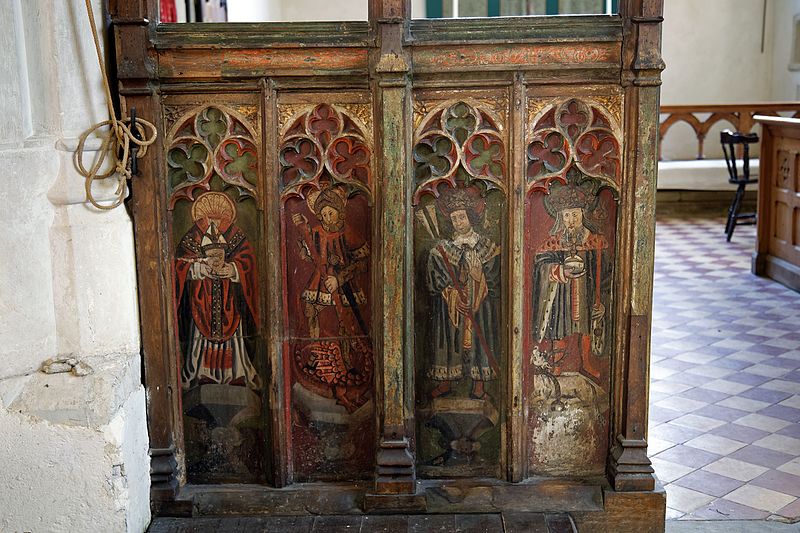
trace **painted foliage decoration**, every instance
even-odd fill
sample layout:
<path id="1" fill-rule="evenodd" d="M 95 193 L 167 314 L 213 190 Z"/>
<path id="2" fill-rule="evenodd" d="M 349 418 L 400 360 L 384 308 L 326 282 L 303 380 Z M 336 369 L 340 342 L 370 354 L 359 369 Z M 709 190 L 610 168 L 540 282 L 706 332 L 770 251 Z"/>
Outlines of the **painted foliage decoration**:
<path id="1" fill-rule="evenodd" d="M 528 406 L 528 465 L 530 474 L 554 474 L 581 475 L 602 473 L 606 460 L 612 339 L 611 306 L 618 186 L 621 174 L 619 129 L 602 107 L 589 101 L 570 99 L 545 106 L 531 126 L 527 148 L 527 194 L 525 214 L 526 330 L 526 367 L 525 378 Z"/>
<path id="2" fill-rule="evenodd" d="M 450 475 L 499 475 L 501 448 L 500 428 L 505 360 L 503 349 L 501 306 L 502 278 L 502 244 L 504 234 L 507 151 L 505 137 L 500 121 L 486 106 L 470 101 L 451 101 L 439 105 L 424 117 L 416 131 L 413 152 L 415 179 L 414 193 L 416 377 L 417 458 L 421 475 L 431 477 Z"/>
<path id="3" fill-rule="evenodd" d="M 374 365 L 371 331 L 370 275 L 372 152 L 365 125 L 342 108 L 329 104 L 307 105 L 287 123 L 282 133 L 279 151 L 283 239 L 285 356 L 291 375 L 291 444 L 296 480 L 353 479 L 371 476 L 374 463 Z"/>
<path id="4" fill-rule="evenodd" d="M 209 106 L 192 110 L 181 117 L 171 131 L 167 156 L 167 186 L 175 250 L 173 272 L 177 345 L 179 350 L 187 471 L 191 482 L 252 482 L 264 479 L 263 450 L 264 433 L 261 424 L 263 378 L 260 371 L 258 333 L 260 324 L 258 275 L 255 248 L 249 236 L 258 235 L 255 203 L 258 156 L 253 131 L 241 117 L 222 107 Z"/>

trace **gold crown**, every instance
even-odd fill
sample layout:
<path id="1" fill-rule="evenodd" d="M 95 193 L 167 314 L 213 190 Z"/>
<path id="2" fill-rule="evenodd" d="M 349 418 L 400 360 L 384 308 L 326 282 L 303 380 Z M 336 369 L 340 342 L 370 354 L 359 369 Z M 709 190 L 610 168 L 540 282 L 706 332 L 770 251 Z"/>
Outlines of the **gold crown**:
<path id="1" fill-rule="evenodd" d="M 437 206 L 444 215 L 449 216 L 454 212 L 461 210 L 468 210 L 473 211 L 479 214 L 483 206 L 483 202 L 477 189 L 473 187 L 461 188 L 449 189 L 441 194 L 437 202 Z"/>
<path id="2" fill-rule="evenodd" d="M 595 188 L 591 180 L 586 180 L 580 183 L 581 174 L 575 170 L 568 172 L 566 184 L 557 181 L 553 183 L 550 188 L 549 194 L 545 195 L 544 202 L 549 212 L 554 215 L 558 212 L 567 209 L 579 208 L 584 209 L 590 208 L 595 199 Z"/>

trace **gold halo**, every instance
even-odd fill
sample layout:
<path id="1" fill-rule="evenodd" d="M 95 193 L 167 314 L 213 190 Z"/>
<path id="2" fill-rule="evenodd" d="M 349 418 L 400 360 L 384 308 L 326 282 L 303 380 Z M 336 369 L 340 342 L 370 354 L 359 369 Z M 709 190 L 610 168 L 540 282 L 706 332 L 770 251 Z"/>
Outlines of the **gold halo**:
<path id="1" fill-rule="evenodd" d="M 306 202 L 310 210 L 316 215 L 318 215 L 315 208 L 316 201 L 322 192 L 327 189 L 330 189 L 342 199 L 343 206 L 346 206 L 348 199 L 343 187 L 336 185 L 325 185 L 321 189 L 313 190 L 306 195 Z"/>
<path id="2" fill-rule="evenodd" d="M 311 212 L 316 213 L 314 206 L 318 197 L 321 193 L 321 190 L 313 190 L 307 194 L 306 201 L 309 208 Z"/>
<path id="3" fill-rule="evenodd" d="M 232 223 L 236 217 L 236 209 L 234 203 L 226 194 L 218 192 L 206 192 L 199 196 L 192 206 L 192 217 L 195 222 L 201 219 L 207 219 L 212 218 L 221 220 L 228 224 Z"/>

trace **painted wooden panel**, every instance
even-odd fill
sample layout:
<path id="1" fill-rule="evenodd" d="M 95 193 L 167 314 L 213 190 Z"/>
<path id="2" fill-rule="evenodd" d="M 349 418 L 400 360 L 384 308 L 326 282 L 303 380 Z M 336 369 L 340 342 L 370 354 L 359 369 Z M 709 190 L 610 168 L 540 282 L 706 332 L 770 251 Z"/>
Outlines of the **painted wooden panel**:
<path id="1" fill-rule="evenodd" d="M 173 50 L 163 51 L 159 61 L 159 76 L 169 79 L 206 78 L 238 78 L 246 76 L 278 75 L 283 74 L 312 76 L 328 72 L 335 72 L 343 74 L 365 71 L 367 67 L 368 51 L 362 48 L 258 49 L 254 50 L 228 49 L 218 49 L 214 50 L 215 61 L 208 62 L 208 52 L 204 50 L 182 50 L 179 54 Z"/>
<path id="2" fill-rule="evenodd" d="M 504 455 L 501 431 L 504 424 L 504 400 L 506 364 L 503 311 L 504 293 L 504 245 L 507 229 L 506 185 L 508 162 L 508 138 L 504 128 L 508 115 L 508 96 L 504 90 L 483 101 L 467 91 L 432 96 L 418 95 L 414 103 L 416 123 L 413 152 L 415 185 L 413 197 L 414 212 L 415 362 L 418 473 L 428 477 L 479 475 L 498 476 Z"/>
<path id="3" fill-rule="evenodd" d="M 794 183 L 796 161 L 798 156 L 796 153 L 785 150 L 779 150 L 777 154 L 778 162 L 778 172 L 775 173 L 775 187 L 783 189 L 792 189 Z"/>
<path id="4" fill-rule="evenodd" d="M 371 477 L 374 464 L 375 442 L 374 359 L 371 326 L 370 278 L 372 222 L 372 173 L 371 104 L 294 103 L 279 106 L 281 133 L 279 149 L 284 286 L 284 362 L 287 372 L 285 379 L 293 468 L 296 481 L 351 479 Z"/>
<path id="5" fill-rule="evenodd" d="M 260 268 L 257 251 L 260 245 L 260 218 L 257 206 L 260 138 L 256 120 L 256 105 L 215 105 L 182 105 L 164 106 L 169 128 L 166 155 L 166 187 L 174 254 L 172 274 L 174 294 L 173 319 L 179 369 L 188 481 L 194 482 L 256 482 L 265 480 L 264 450 L 267 442 L 262 419 L 263 407 L 264 365 L 261 320 Z"/>
<path id="6" fill-rule="evenodd" d="M 528 472 L 532 475 L 572 475 L 603 474 L 608 448 L 610 374 L 614 340 L 612 293 L 615 256 L 618 186 L 622 173 L 618 116 L 619 108 L 611 112 L 598 102 L 587 98 L 531 99 L 529 103 L 530 117 L 528 126 L 525 216 L 525 323 L 526 329 L 524 371 L 527 408 Z"/>
<path id="7" fill-rule="evenodd" d="M 554 44 L 550 43 L 530 45 L 508 44 L 475 44 L 452 46 L 420 46 L 413 49 L 412 54 L 415 72 L 443 71 L 462 71 L 465 67 L 480 68 L 484 70 L 519 69 L 532 69 L 550 66 L 567 67 L 605 67 L 619 65 L 620 49 L 618 44 L 609 42 L 588 44 Z"/>

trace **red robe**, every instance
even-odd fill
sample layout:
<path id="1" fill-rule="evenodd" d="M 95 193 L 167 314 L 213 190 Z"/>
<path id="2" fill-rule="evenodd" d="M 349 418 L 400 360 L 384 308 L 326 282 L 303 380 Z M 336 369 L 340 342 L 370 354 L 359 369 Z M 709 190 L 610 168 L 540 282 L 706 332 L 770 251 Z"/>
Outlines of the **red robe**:
<path id="1" fill-rule="evenodd" d="M 349 323 L 350 316 L 358 313 L 359 307 L 365 304 L 366 298 L 354 278 L 368 270 L 369 246 L 349 228 L 339 231 L 327 231 L 320 224 L 312 227 L 303 227 L 301 233 L 306 252 L 314 265 L 314 271 L 309 279 L 301 296 L 301 300 L 310 304 L 336 307 L 339 320 L 347 322 L 348 335 L 368 335 L 368 330 L 360 317 L 357 324 Z M 324 282 L 330 276 L 336 277 L 339 283 L 339 287 L 332 295 L 327 289 Z M 338 335 L 339 331 L 331 331 L 327 335 Z M 345 312 L 345 308 L 351 308 L 352 312 Z"/>
<path id="2" fill-rule="evenodd" d="M 252 334 L 259 317 L 257 278 L 255 271 L 255 257 L 247 239 L 242 231 L 233 224 L 218 229 L 224 239 L 225 262 L 234 264 L 238 272 L 238 284 L 229 279 L 192 279 L 190 272 L 193 264 L 205 258 L 200 242 L 208 229 L 206 222 L 200 219 L 183 237 L 176 253 L 175 270 L 175 283 L 180 339 L 183 352 L 187 358 L 193 323 L 204 338 L 213 343 L 221 344 L 230 340 L 241 325 L 245 338 Z M 204 357 L 202 364 L 207 368 L 226 369 L 232 365 L 231 355 L 213 358 Z"/>

